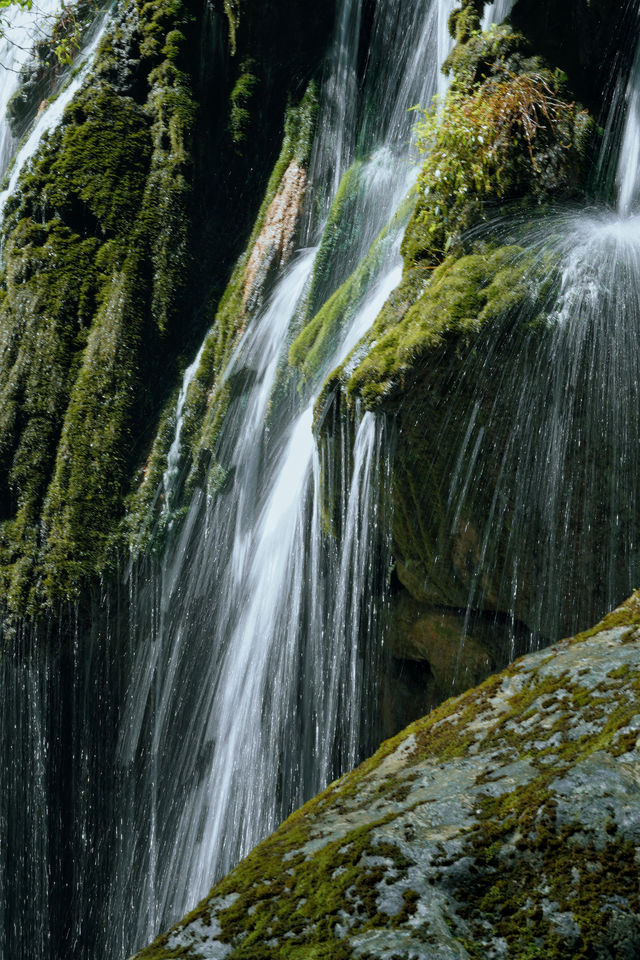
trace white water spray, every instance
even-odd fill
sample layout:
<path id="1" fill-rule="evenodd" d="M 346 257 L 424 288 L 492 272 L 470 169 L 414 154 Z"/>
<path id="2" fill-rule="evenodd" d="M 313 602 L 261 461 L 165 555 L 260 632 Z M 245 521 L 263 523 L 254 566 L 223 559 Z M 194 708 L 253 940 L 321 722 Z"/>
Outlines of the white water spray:
<path id="1" fill-rule="evenodd" d="M 71 81 L 62 89 L 53 102 L 41 112 L 26 139 L 17 152 L 11 171 L 6 189 L 0 193 L 0 219 L 7 199 L 14 191 L 19 178 L 25 167 L 35 154 L 45 134 L 57 127 L 62 118 L 64 111 L 88 75 L 96 50 L 103 35 L 107 20 L 106 15 L 91 29 L 88 43 L 79 56 L 75 66 L 77 71 Z"/>
<path id="2" fill-rule="evenodd" d="M 0 177 L 2 177 L 13 154 L 16 144 L 6 117 L 7 107 L 11 99 L 18 89 L 22 78 L 22 69 L 29 63 L 35 43 L 48 37 L 60 8 L 59 0 L 39 0 L 29 9 L 23 9 L 17 5 L 8 7 L 2 11 L 3 30 L 0 39 Z"/>

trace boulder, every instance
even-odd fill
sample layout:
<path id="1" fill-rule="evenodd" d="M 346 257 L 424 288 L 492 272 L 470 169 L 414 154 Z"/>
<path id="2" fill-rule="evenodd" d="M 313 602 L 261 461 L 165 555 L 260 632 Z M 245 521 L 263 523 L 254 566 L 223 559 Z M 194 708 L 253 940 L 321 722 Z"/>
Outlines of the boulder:
<path id="1" fill-rule="evenodd" d="M 640 758 L 637 747 L 640 730 L 640 594 L 636 594 L 590 631 L 522 658 L 475 689 L 447 702 L 388 741 L 371 758 L 294 814 L 209 893 L 196 910 L 137 956 L 136 960 L 168 958 L 380 958 L 405 957 L 444 960 L 475 958 L 633 958 L 640 953 Z"/>

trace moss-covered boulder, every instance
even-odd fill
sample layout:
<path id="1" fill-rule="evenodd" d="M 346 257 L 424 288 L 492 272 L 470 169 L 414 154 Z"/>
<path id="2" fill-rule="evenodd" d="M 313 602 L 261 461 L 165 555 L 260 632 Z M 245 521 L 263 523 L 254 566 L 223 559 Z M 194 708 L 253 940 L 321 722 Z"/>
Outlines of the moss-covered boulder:
<path id="1" fill-rule="evenodd" d="M 589 112 L 574 101 L 564 73 L 550 68 L 524 34 L 506 24 L 491 27 L 486 31 L 468 30 L 467 20 L 477 21 L 476 5 L 464 2 L 450 24 L 458 40 L 442 69 L 451 77 L 445 100 L 425 112 L 417 124 L 418 145 L 424 154 L 424 163 L 418 178 L 418 201 L 403 244 L 407 269 L 420 262 L 436 263 L 456 244 L 467 229 L 477 223 L 496 216 L 501 209 L 516 202 L 528 205 L 579 196 L 587 184 L 596 126 Z"/>
<path id="2" fill-rule="evenodd" d="M 495 487 L 504 455 L 506 426 L 515 415 L 516 394 L 496 413 L 496 387 L 514 366 L 514 358 L 527 356 L 551 342 L 544 318 L 558 281 L 553 257 L 539 257 L 517 244 L 496 246 L 489 244 L 463 256 L 450 255 L 433 271 L 412 270 L 390 297 L 370 331 L 347 362 L 329 378 L 316 410 L 323 434 L 333 429 L 333 418 L 322 415 L 334 403 L 347 418 L 356 402 L 393 418 L 393 552 L 398 582 L 417 602 L 465 610 L 474 587 L 481 598 L 477 608 L 507 613 L 513 610 L 511 583 L 508 574 L 512 560 L 509 523 L 492 528 L 490 550 L 485 542 L 487 517 L 494 511 Z M 532 557 L 520 561 L 521 585 L 515 617 L 534 628 L 530 611 L 535 602 L 536 579 Z M 470 490 L 468 478 L 474 466 L 473 452 L 464 441 L 471 425 L 477 432 L 486 431 L 482 465 Z M 500 507 L 508 514 L 514 505 L 507 503 Z"/>
<path id="3" fill-rule="evenodd" d="M 383 745 L 376 755 L 301 809 L 212 890 L 196 910 L 136 957 L 140 960 L 180 957 L 279 958 L 413 957 L 464 960 L 489 957 L 538 958 L 631 958 L 640 952 L 640 891 L 637 884 L 640 849 L 640 665 L 640 598 L 636 595 L 591 631 L 524 658 L 475 689 L 448 702 Z"/>

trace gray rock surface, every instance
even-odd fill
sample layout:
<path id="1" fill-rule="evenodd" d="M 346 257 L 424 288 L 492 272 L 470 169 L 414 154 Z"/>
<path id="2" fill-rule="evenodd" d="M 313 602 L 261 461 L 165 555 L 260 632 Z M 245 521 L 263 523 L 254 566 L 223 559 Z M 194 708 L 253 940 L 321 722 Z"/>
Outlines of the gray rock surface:
<path id="1" fill-rule="evenodd" d="M 470 958 L 630 958 L 640 956 L 640 758 L 637 745 L 640 728 L 640 597 L 636 595 L 591 631 L 524 658 L 475 689 L 448 702 L 383 745 L 377 754 L 297 812 L 212 891 L 195 912 L 137 956 L 139 960 L 154 960 L 176 956 L 192 958 L 384 958 L 388 960 L 466 960 Z"/>

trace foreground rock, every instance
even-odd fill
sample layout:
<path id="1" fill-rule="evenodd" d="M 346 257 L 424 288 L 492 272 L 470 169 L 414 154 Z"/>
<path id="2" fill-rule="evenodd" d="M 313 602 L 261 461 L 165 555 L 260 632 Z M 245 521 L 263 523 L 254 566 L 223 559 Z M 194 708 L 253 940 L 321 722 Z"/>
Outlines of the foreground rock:
<path id="1" fill-rule="evenodd" d="M 430 960 L 463 960 L 467 958 L 633 958 L 640 955 L 640 759 L 637 745 L 640 728 L 640 593 L 590 631 L 524 658 L 475 689 L 448 702 L 383 745 L 376 755 L 301 809 L 212 890 L 196 910 L 137 956 L 139 960 L 174 957 L 203 958 L 422 958 Z"/>

